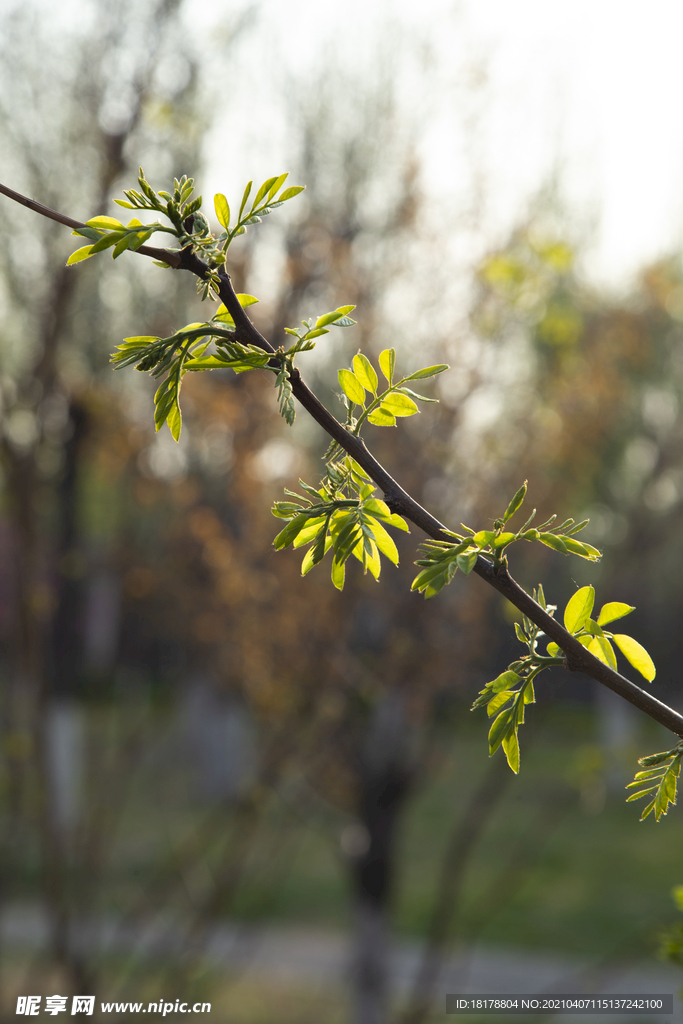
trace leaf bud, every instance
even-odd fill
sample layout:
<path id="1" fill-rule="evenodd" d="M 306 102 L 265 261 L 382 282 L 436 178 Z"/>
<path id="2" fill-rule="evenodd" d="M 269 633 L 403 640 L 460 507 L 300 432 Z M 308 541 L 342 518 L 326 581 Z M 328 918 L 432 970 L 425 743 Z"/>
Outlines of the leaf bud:
<path id="1" fill-rule="evenodd" d="M 204 235 L 209 233 L 209 225 L 204 215 L 199 210 L 193 214 L 193 226 L 192 230 L 194 234 Z"/>
<path id="2" fill-rule="evenodd" d="M 157 366 L 161 359 L 163 354 L 161 350 L 155 350 L 144 355 L 135 368 L 142 373 L 152 369 Z"/>

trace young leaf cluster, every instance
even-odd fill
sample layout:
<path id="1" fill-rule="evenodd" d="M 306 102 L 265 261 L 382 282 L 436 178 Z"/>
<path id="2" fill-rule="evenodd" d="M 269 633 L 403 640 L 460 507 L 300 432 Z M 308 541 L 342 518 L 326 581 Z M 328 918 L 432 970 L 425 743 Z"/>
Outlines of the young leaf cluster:
<path id="1" fill-rule="evenodd" d="M 508 666 L 507 670 L 486 685 L 473 705 L 473 709 L 486 705 L 488 716 L 497 715 L 489 734 L 490 755 L 502 745 L 512 771 L 519 772 L 519 745 L 517 732 L 524 719 L 524 705 L 534 701 L 534 680 L 544 669 L 565 664 L 563 652 L 554 641 L 546 645 L 547 655 L 538 651 L 538 643 L 545 634 L 524 615 L 521 623 L 514 623 L 518 640 L 527 647 L 528 653 Z M 655 667 L 647 651 L 630 636 L 609 634 L 601 627 L 632 612 L 634 607 L 621 602 L 609 602 L 603 606 L 596 621 L 590 618 L 595 598 L 594 587 L 589 586 L 578 589 L 567 603 L 563 619 L 565 628 L 600 660 L 617 671 L 615 654 L 611 645 L 612 639 L 632 665 L 650 682 L 655 677 Z M 675 780 L 680 766 L 665 778 L 667 768 L 662 775 L 660 805 L 666 808 L 666 793 L 672 794 L 669 798 L 675 803 Z M 547 605 L 541 585 L 533 593 L 535 599 L 552 617 L 557 606 Z M 674 752 L 643 759 L 640 763 L 652 765 L 673 756 Z M 649 773 L 637 774 L 635 785 Z M 628 799 L 636 799 L 650 790 L 646 790 Z M 683 758 L 683 743 L 679 754 Z"/>
<path id="2" fill-rule="evenodd" d="M 292 392 L 292 387 L 290 379 L 290 371 L 284 362 L 277 373 L 275 385 L 278 390 L 278 400 L 279 410 L 288 425 L 292 426 L 294 422 L 296 413 Z"/>
<path id="3" fill-rule="evenodd" d="M 275 354 L 281 363 L 276 379 L 275 385 L 278 390 L 278 401 L 280 413 L 290 427 L 295 421 L 295 410 L 290 379 L 295 355 L 303 351 L 309 351 L 315 347 L 317 338 L 329 333 L 328 326 L 336 326 L 347 327 L 352 326 L 357 322 L 347 315 L 356 307 L 352 305 L 346 305 L 329 312 L 302 322 L 302 327 L 297 329 L 285 328 L 285 332 L 297 338 L 296 342 L 287 349 L 282 348 Z"/>
<path id="4" fill-rule="evenodd" d="M 184 244 L 193 244 L 193 231 L 198 237 L 209 229 L 201 215 L 195 216 L 202 204 L 202 196 L 191 199 L 195 180 L 184 175 L 180 180 L 174 178 L 174 190 L 172 195 L 166 192 L 155 192 L 145 178 L 144 171 L 140 168 L 138 181 L 141 190 L 123 190 L 127 200 L 114 200 L 119 206 L 129 209 L 137 209 L 161 213 L 171 221 L 170 226 L 157 221 L 150 224 L 143 224 L 134 218 L 125 226 L 115 218 L 99 216 L 87 221 L 85 226 L 77 229 L 73 233 L 93 240 L 93 244 L 78 249 L 68 258 L 67 265 L 78 263 L 108 248 L 113 247 L 113 259 L 128 249 L 134 251 L 142 245 L 157 231 L 173 234 Z M 187 220 L 193 215 L 192 226 Z"/>
<path id="5" fill-rule="evenodd" d="M 634 607 L 621 602 L 609 602 L 603 606 L 596 620 L 591 618 L 595 597 L 594 587 L 586 586 L 576 591 L 568 603 L 564 613 L 564 624 L 566 629 L 600 661 L 617 671 L 617 662 L 613 642 L 630 663 L 648 682 L 652 682 L 656 674 L 655 666 L 648 652 L 633 638 L 624 634 L 614 634 L 603 629 L 605 625 L 624 617 L 633 611 Z M 550 642 L 547 647 L 548 654 L 554 657 L 562 656 L 558 644 Z"/>
<path id="6" fill-rule="evenodd" d="M 171 222 L 170 226 L 157 222 L 145 225 L 134 219 L 126 226 L 114 218 L 97 216 L 75 232 L 92 239 L 94 243 L 74 252 L 67 263 L 75 264 L 111 246 L 115 258 L 127 249 L 137 249 L 157 230 L 175 235 L 181 247 L 192 246 L 209 264 L 209 277 L 198 284 L 204 298 L 219 287 L 216 272 L 225 262 L 225 254 L 233 239 L 304 189 L 298 185 L 282 190 L 287 174 L 270 178 L 259 188 L 250 204 L 252 181 L 246 187 L 235 224 L 231 227 L 231 213 L 226 197 L 220 193 L 214 198 L 216 214 L 224 230 L 220 236 L 214 238 L 201 211 L 202 196 L 192 199 L 194 180 L 186 176 L 174 180 L 174 193 L 153 190 L 140 168 L 139 189 L 124 190 L 125 200 L 115 200 L 121 207 L 159 212 Z M 163 379 L 155 394 L 155 422 L 157 430 L 167 422 L 174 438 L 179 439 L 182 421 L 179 400 L 182 378 L 186 372 L 230 367 L 238 372 L 267 366 L 271 358 L 253 345 L 244 345 L 237 339 L 235 322 L 222 303 L 211 322 L 190 324 L 166 338 L 139 336 L 125 339 L 111 358 L 117 367 L 135 364 L 138 370 L 151 372 L 154 377 Z M 295 410 L 290 379 L 295 354 L 314 348 L 315 339 L 328 333 L 330 326 L 352 326 L 355 322 L 348 314 L 356 307 L 348 305 L 303 322 L 303 329 L 285 329 L 298 340 L 288 349 L 281 348 L 276 355 L 280 365 L 271 367 L 275 373 L 280 412 L 290 426 L 294 422 Z M 244 307 L 258 301 L 253 295 L 237 295 L 240 304 Z"/>
<path id="7" fill-rule="evenodd" d="M 236 340 L 232 318 L 222 304 L 211 322 L 188 324 L 168 338 L 149 336 L 130 337 L 117 347 L 111 358 L 116 368 L 134 364 L 139 371 L 149 371 L 154 378 L 164 377 L 155 394 L 155 425 L 157 431 L 167 422 L 175 441 L 179 439 L 182 421 L 179 399 L 182 379 L 187 371 L 196 372 L 228 367 L 238 373 L 267 366 L 269 358 L 267 353 L 253 345 L 244 345 Z M 237 297 L 244 307 L 256 301 L 253 296 L 241 294 Z"/>
<path id="8" fill-rule="evenodd" d="M 289 546 L 308 548 L 302 563 L 301 571 L 304 576 L 332 550 L 331 578 L 335 588 L 343 590 L 346 563 L 352 555 L 362 564 L 364 573 L 368 571 L 379 580 L 382 554 L 397 566 L 398 550 L 385 524 L 409 533 L 408 525 L 403 518 L 391 512 L 383 501 L 374 497 L 376 487 L 360 466 L 348 456 L 339 463 L 328 463 L 326 476 L 318 489 L 299 481 L 308 497 L 286 490 L 292 501 L 275 502 L 271 512 L 278 518 L 287 520 L 288 524 L 276 537 L 273 542 L 277 551 Z"/>
<path id="9" fill-rule="evenodd" d="M 214 196 L 214 207 L 216 215 L 225 232 L 217 239 L 219 253 L 213 258 L 216 264 L 225 263 L 225 255 L 234 238 L 247 232 L 247 227 L 261 222 L 263 218 L 303 191 L 305 186 L 290 186 L 278 194 L 289 174 L 285 173 L 266 180 L 257 191 L 248 209 L 248 202 L 252 192 L 253 181 L 247 182 L 235 224 L 231 228 L 231 211 L 226 197 L 221 192 Z"/>
<path id="10" fill-rule="evenodd" d="M 598 561 L 601 557 L 600 551 L 589 544 L 577 541 L 575 535 L 587 525 L 588 519 L 577 523 L 571 518 L 556 526 L 552 526 L 557 518 L 555 514 L 537 528 L 532 526 L 536 513 L 535 509 L 521 528 L 514 533 L 507 528 L 507 523 L 523 504 L 527 489 L 526 480 L 513 497 L 502 517 L 494 521 L 492 530 L 477 531 L 461 524 L 465 534 L 453 533 L 454 542 L 430 540 L 421 546 L 422 557 L 415 563 L 423 568 L 413 581 L 411 589 L 424 593 L 426 599 L 434 597 L 446 584 L 450 583 L 459 568 L 467 576 L 472 570 L 479 554 L 490 556 L 497 568 L 505 563 L 506 549 L 513 543 L 521 540 L 541 543 L 564 554 L 575 554 L 590 561 Z"/>
<path id="11" fill-rule="evenodd" d="M 636 773 L 634 780 L 625 788 L 638 790 L 627 797 L 627 803 L 648 796 L 649 799 L 641 814 L 641 822 L 653 812 L 656 822 L 668 812 L 669 805 L 676 805 L 677 783 L 680 774 L 683 757 L 683 741 L 670 750 L 640 758 L 638 763 L 643 766 L 643 770 Z"/>
<path id="12" fill-rule="evenodd" d="M 292 186 L 280 191 L 287 177 L 287 173 L 269 179 L 258 189 L 250 207 L 248 203 L 253 183 L 249 182 L 245 190 L 235 226 L 230 226 L 230 208 L 225 196 L 220 193 L 215 196 L 214 207 L 223 232 L 217 236 L 212 233 L 208 222 L 201 212 L 202 196 L 192 197 L 195 180 L 186 176 L 174 180 L 173 192 L 155 191 L 146 179 L 141 167 L 138 179 L 139 189 L 124 190 L 125 200 L 114 200 L 122 208 L 143 210 L 162 214 L 171 224 L 156 221 L 144 225 L 135 218 L 126 225 L 114 218 L 101 216 L 92 219 L 73 233 L 91 239 L 93 244 L 78 249 L 68 258 L 67 265 L 76 264 L 112 246 L 114 259 L 127 249 L 136 250 L 156 232 L 166 232 L 176 237 L 180 250 L 189 246 L 205 260 L 209 268 L 207 279 L 198 282 L 198 289 L 205 299 L 218 289 L 217 271 L 223 268 L 228 247 L 235 237 L 245 233 L 248 225 L 259 223 L 267 215 L 303 190 L 303 186 Z M 169 265 L 161 261 L 154 261 L 164 268 Z"/>
<path id="13" fill-rule="evenodd" d="M 348 314 L 355 309 L 355 305 L 346 305 L 320 316 L 303 321 L 301 328 L 285 328 L 285 332 L 298 340 L 286 351 L 285 356 L 292 358 L 297 352 L 310 350 L 315 347 L 315 339 L 329 333 L 328 326 L 349 327 L 357 323 Z"/>
<path id="14" fill-rule="evenodd" d="M 472 706 L 472 710 L 486 705 L 488 717 L 496 716 L 489 732 L 489 752 L 491 757 L 501 745 L 512 771 L 518 774 L 520 766 L 520 751 L 518 733 L 519 726 L 524 723 L 526 705 L 535 702 L 534 680 L 539 673 L 550 664 L 562 664 L 562 659 L 545 657 L 537 653 L 537 641 L 545 634 L 525 616 L 522 625 L 516 624 L 517 638 L 528 647 L 529 654 L 510 665 L 507 670 L 486 685 Z M 534 598 L 551 616 L 556 608 L 546 604 L 543 589 L 540 585 L 533 593 Z"/>
<path id="15" fill-rule="evenodd" d="M 419 412 L 415 399 L 424 403 L 437 401 L 417 393 L 407 386 L 407 382 L 427 378 L 443 372 L 449 368 L 447 364 L 439 364 L 425 367 L 394 382 L 396 352 L 392 347 L 381 352 L 379 359 L 380 369 L 389 386 L 380 391 L 378 375 L 367 357 L 360 353 L 353 357 L 352 369 L 343 368 L 338 371 L 338 379 L 344 396 L 343 400 L 346 407 L 348 424 L 354 434 L 358 434 L 365 420 L 377 426 L 395 426 L 397 418 L 411 416 Z M 354 413 L 356 408 L 361 410 L 359 414 Z"/>

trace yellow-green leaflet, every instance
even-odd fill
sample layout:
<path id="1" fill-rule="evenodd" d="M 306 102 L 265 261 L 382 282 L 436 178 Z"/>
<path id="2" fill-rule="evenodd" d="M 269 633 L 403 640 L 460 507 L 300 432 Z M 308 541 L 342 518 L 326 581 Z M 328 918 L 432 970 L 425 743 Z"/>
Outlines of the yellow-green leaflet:
<path id="1" fill-rule="evenodd" d="M 653 660 L 645 649 L 635 640 L 629 636 L 616 633 L 613 637 L 615 643 L 633 667 L 650 683 L 654 680 L 656 673 L 656 669 Z"/>

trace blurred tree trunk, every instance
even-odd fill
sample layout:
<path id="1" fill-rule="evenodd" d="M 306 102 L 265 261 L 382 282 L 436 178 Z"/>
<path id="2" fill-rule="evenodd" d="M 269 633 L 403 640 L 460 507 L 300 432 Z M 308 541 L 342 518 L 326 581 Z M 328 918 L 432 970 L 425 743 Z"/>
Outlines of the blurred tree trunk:
<path id="1" fill-rule="evenodd" d="M 358 828 L 357 849 L 351 852 L 352 914 L 354 932 L 351 968 L 355 1024 L 386 1024 L 390 991 L 390 916 L 396 846 L 395 841 L 397 825 L 408 795 L 412 776 L 407 740 L 408 728 L 403 694 L 391 691 L 375 708 L 359 763 L 358 780 Z"/>

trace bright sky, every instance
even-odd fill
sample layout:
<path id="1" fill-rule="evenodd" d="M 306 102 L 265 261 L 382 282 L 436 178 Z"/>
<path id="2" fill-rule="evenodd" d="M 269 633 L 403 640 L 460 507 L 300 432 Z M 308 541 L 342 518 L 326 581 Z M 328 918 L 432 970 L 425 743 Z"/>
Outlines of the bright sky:
<path id="1" fill-rule="evenodd" d="M 683 131 L 682 80 L 683 0 L 457 0 L 238 0 L 186 0 L 186 19 L 207 53 L 221 59 L 220 86 L 213 101 L 218 114 L 207 154 L 207 177 L 202 191 L 238 192 L 246 178 L 274 174 L 285 159 L 286 148 L 277 96 L 278 78 L 284 65 L 304 84 L 315 79 L 314 71 L 330 56 L 360 78 L 382 58 L 397 70 L 407 108 L 421 125 L 425 180 L 432 194 L 457 207 L 471 189 L 472 154 L 483 186 L 482 226 L 486 239 L 499 242 L 523 212 L 531 195 L 559 168 L 563 193 L 576 223 L 592 230 L 593 243 L 586 266 L 594 280 L 623 288 L 639 267 L 675 247 L 683 247 Z M 238 15 L 251 6 L 255 19 L 236 60 L 224 60 L 225 40 Z M 60 24 L 75 27 L 82 23 L 83 0 L 66 0 L 58 7 Z"/>
<path id="2" fill-rule="evenodd" d="M 331 46 L 337 59 L 360 76 L 383 52 L 399 69 L 407 104 L 419 109 L 424 138 L 425 179 L 431 192 L 452 201 L 469 185 L 464 150 L 474 154 L 485 196 L 482 221 L 487 237 L 502 239 L 535 191 L 559 167 L 564 195 L 577 222 L 594 228 L 588 268 L 594 279 L 619 288 L 646 262 L 683 243 L 683 121 L 680 48 L 683 37 L 683 3 L 679 0 L 509 0 L 394 0 L 390 5 L 382 0 L 263 0 L 255 27 L 242 50 L 248 61 L 226 91 L 226 114 L 219 118 L 208 155 L 209 188 L 226 190 L 226 166 L 236 189 L 242 177 L 275 174 L 287 141 L 278 136 L 277 108 L 253 94 L 258 82 L 271 81 L 274 61 L 288 61 L 301 82 Z M 227 129 L 242 124 L 250 140 L 238 155 L 226 143 Z M 206 8 L 201 0 L 191 0 L 192 8 L 206 25 Z M 227 7 L 214 3 L 210 20 L 227 18 Z M 426 60 L 429 75 L 419 80 L 418 53 Z"/>

